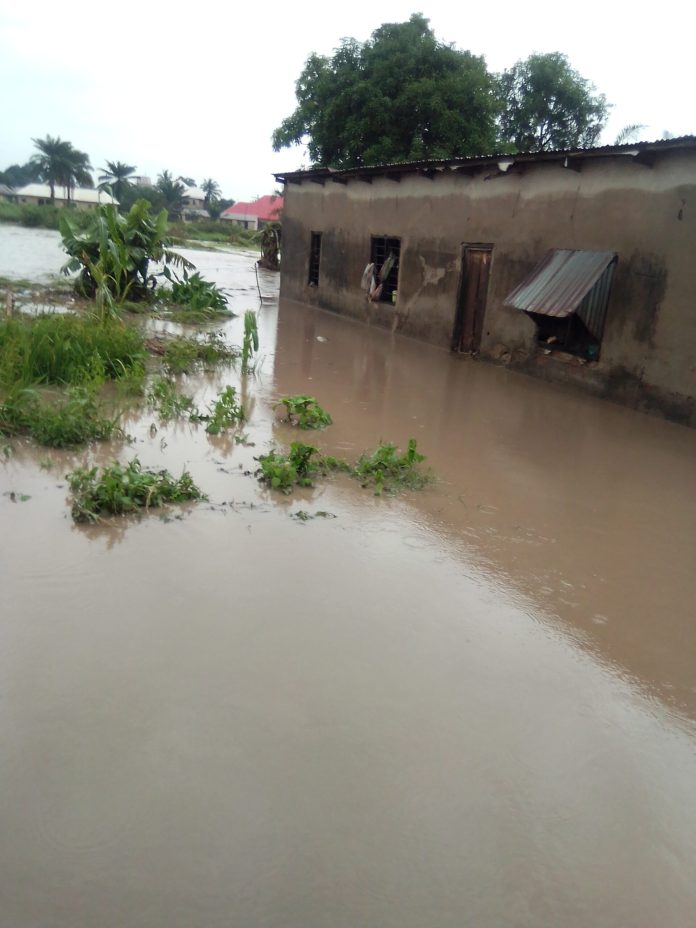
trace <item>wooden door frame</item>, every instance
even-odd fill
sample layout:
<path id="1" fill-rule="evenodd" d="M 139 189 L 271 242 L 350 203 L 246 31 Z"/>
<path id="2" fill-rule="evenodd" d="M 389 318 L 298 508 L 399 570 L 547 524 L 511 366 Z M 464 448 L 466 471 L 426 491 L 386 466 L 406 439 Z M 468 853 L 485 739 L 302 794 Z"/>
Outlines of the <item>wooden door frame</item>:
<path id="1" fill-rule="evenodd" d="M 466 308 L 465 303 L 469 274 L 467 255 L 472 252 L 486 252 L 492 256 L 494 247 L 493 243 L 480 242 L 480 243 L 462 242 L 461 247 L 460 274 L 456 300 L 455 319 L 451 347 L 453 351 L 460 353 L 464 332 L 465 314 Z M 478 342 L 472 349 L 472 354 L 477 353 L 480 346 L 481 332 L 478 332 Z M 485 315 L 487 300 L 487 291 L 482 314 Z M 476 328 L 474 319 L 474 331 L 476 337 Z M 490 267 L 487 274 L 490 278 Z"/>

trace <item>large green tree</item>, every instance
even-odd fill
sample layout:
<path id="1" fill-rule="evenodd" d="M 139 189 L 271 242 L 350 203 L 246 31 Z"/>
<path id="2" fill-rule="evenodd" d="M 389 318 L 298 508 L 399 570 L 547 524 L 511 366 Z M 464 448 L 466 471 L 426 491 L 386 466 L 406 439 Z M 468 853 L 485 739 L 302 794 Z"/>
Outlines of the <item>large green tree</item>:
<path id="1" fill-rule="evenodd" d="M 132 184 L 130 177 L 135 171 L 135 167 L 119 161 L 106 161 L 106 167 L 101 169 L 103 173 L 99 176 L 100 186 L 108 185 L 119 204 L 122 202 L 124 190 Z"/>
<path id="2" fill-rule="evenodd" d="M 494 82 L 482 58 L 437 41 L 427 19 L 416 13 L 407 22 L 382 24 L 365 43 L 345 38 L 331 58 L 311 54 L 296 84 L 297 109 L 273 133 L 274 150 L 294 144 L 306 144 L 313 163 L 324 166 L 349 167 L 390 161 L 456 157 L 490 152 L 495 144 L 496 95 Z"/>
<path id="3" fill-rule="evenodd" d="M 593 85 L 572 68 L 566 56 L 557 52 L 546 54 L 533 54 L 524 61 L 520 61 L 500 76 L 501 113 L 499 122 L 501 139 L 510 148 L 519 151 L 538 151 L 591 146 L 595 144 L 607 120 L 609 106 L 604 95 L 596 93 Z"/>

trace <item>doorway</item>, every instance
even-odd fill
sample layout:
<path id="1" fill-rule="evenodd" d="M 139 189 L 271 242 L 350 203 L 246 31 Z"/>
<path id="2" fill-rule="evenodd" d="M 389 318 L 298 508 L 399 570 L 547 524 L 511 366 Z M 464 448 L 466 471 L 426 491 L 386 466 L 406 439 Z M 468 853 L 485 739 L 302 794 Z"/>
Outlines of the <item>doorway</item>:
<path id="1" fill-rule="evenodd" d="M 453 351 L 475 354 L 479 351 L 485 314 L 491 261 L 493 246 L 489 244 L 462 245 L 462 261 L 452 346 Z"/>

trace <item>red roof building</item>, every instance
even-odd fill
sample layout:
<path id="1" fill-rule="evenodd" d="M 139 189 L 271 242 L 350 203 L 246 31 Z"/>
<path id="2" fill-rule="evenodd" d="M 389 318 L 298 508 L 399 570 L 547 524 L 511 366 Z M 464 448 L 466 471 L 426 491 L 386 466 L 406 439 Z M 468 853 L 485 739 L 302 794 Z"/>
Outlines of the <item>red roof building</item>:
<path id="1" fill-rule="evenodd" d="M 237 203 L 223 211 L 220 218 L 229 221 L 233 221 L 241 225 L 246 229 L 257 230 L 270 223 L 280 221 L 281 213 L 283 206 L 283 197 L 276 195 L 265 195 L 252 202 L 243 202 Z"/>

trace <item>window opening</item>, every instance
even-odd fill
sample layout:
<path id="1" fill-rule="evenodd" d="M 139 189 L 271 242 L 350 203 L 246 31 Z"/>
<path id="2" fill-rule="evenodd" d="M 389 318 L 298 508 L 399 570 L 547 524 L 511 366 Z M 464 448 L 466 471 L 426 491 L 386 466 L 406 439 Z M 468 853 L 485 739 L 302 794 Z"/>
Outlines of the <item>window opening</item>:
<path id="1" fill-rule="evenodd" d="M 375 279 L 380 290 L 376 301 L 390 303 L 394 301 L 392 295 L 397 291 L 400 260 L 400 238 L 380 236 L 371 236 L 371 262 L 374 266 Z"/>
<path id="2" fill-rule="evenodd" d="M 319 280 L 319 273 L 322 233 L 320 232 L 311 232 L 309 268 L 308 282 L 309 286 L 318 286 Z"/>

